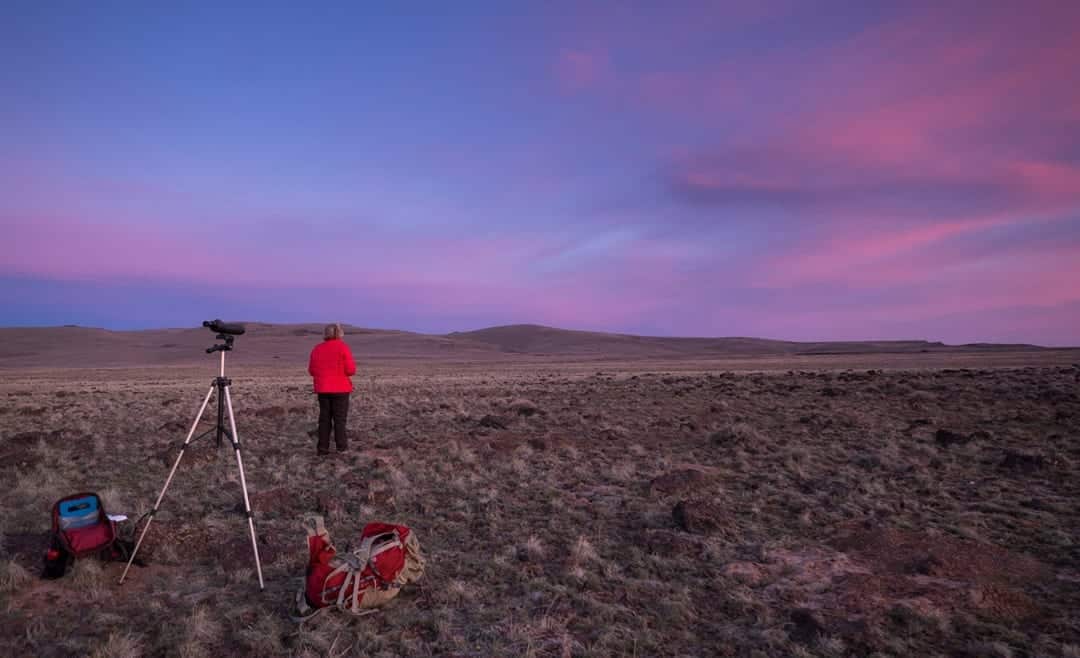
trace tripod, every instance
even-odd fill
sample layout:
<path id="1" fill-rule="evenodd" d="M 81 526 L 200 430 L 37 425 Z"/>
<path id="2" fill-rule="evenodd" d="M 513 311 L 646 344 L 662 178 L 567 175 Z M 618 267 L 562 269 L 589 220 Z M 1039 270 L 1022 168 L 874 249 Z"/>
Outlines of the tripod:
<path id="1" fill-rule="evenodd" d="M 211 434 L 216 434 L 216 444 L 220 447 L 222 436 L 227 436 L 234 448 L 239 471 L 245 510 L 248 522 L 260 589 L 264 590 L 264 585 L 256 538 L 253 515 L 248 494 L 230 393 L 231 380 L 225 377 L 225 352 L 232 350 L 234 335 L 242 334 L 244 330 L 241 325 L 229 325 L 216 321 L 202 323 L 213 330 L 221 332 L 215 338 L 224 342 L 206 349 L 207 353 L 220 352 L 220 375 L 213 380 L 196 417 L 160 493 L 152 509 L 148 514 L 147 521 L 132 552 L 119 582 L 123 583 L 175 474 L 186 449 L 190 444 Z M 196 429 L 215 390 L 217 391 L 217 422 L 215 427 L 193 439 Z M 224 424 L 224 412 L 227 407 L 231 431 Z"/>

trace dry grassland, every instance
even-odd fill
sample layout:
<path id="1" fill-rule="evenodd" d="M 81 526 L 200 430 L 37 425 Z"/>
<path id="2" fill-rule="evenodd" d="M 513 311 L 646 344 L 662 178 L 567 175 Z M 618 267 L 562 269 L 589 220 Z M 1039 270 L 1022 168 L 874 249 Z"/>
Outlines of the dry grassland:
<path id="1" fill-rule="evenodd" d="M 317 409 L 306 377 L 270 370 L 234 373 L 233 395 L 268 587 L 258 592 L 232 452 L 202 441 L 186 457 L 146 542 L 148 565 L 117 586 L 122 565 L 83 561 L 61 581 L 38 580 L 51 503 L 65 494 L 96 489 L 112 512 L 137 516 L 151 507 L 212 375 L 203 371 L 8 371 L 0 388 L 0 477 L 6 485 L 0 512 L 0 655 L 501 656 L 1080 656 L 1080 368 L 1067 363 L 1034 368 L 794 371 L 658 371 L 654 365 L 608 364 L 559 368 L 385 366 L 360 373 L 350 421 L 353 453 L 318 459 L 312 435 Z M 359 619 L 329 613 L 299 627 L 287 617 L 306 559 L 301 517 L 321 511 L 341 545 L 369 520 L 397 521 L 414 527 L 429 559 L 426 577 L 380 614 Z"/>

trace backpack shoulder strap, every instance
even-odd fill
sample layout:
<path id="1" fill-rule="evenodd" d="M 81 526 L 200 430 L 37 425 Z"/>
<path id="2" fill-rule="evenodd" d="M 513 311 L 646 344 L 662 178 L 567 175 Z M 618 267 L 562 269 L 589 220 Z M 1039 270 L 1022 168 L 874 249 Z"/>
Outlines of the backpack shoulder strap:
<path id="1" fill-rule="evenodd" d="M 372 571 L 380 581 L 387 582 L 374 563 L 374 558 L 386 551 L 405 547 L 400 539 L 399 533 L 396 531 L 380 533 L 364 538 L 361 544 L 353 553 L 359 562 L 361 571 L 366 565 L 370 567 Z M 375 547 L 375 542 L 382 540 L 378 547 Z"/>
<path id="2" fill-rule="evenodd" d="M 305 517 L 303 526 L 307 532 L 307 537 L 320 536 L 325 536 L 328 540 L 329 534 L 326 529 L 324 519 L 322 516 L 313 515 L 311 516 Z"/>

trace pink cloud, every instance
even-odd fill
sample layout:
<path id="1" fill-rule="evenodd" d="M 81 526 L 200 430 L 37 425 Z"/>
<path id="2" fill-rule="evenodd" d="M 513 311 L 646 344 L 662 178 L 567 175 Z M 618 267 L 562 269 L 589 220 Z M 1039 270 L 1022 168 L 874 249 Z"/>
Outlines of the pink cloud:
<path id="1" fill-rule="evenodd" d="M 1076 299 L 1077 271 L 1031 257 L 1020 270 L 967 253 L 964 246 L 996 231 L 1022 229 L 1032 232 L 1080 213 L 1080 165 L 1058 159 L 1054 151 L 1064 144 L 1080 150 L 1077 135 L 1060 131 L 1062 120 L 1075 117 L 1080 106 L 1080 85 L 1070 84 L 1067 62 L 1080 63 L 1080 40 L 1061 23 L 1047 30 L 1033 16 L 998 13 L 961 31 L 935 10 L 869 29 L 849 41 L 818 53 L 821 65 L 803 83 L 811 103 L 765 139 L 737 149 L 716 149 L 678 159 L 671 178 L 674 191 L 697 203 L 717 206 L 751 203 L 776 203 L 813 227 L 798 244 L 760 262 L 753 280 L 772 288 L 827 283 L 860 289 L 970 280 L 986 290 L 986 304 L 1067 303 Z M 951 308 L 984 309 L 955 290 L 935 289 L 924 311 L 944 312 Z M 1029 31 L 1041 34 L 1038 44 L 1022 39 Z M 818 98 L 815 89 L 829 90 L 828 97 Z M 691 89 L 694 83 L 680 80 L 680 88 Z M 1009 271 L 1006 281 L 996 278 L 999 271 Z"/>

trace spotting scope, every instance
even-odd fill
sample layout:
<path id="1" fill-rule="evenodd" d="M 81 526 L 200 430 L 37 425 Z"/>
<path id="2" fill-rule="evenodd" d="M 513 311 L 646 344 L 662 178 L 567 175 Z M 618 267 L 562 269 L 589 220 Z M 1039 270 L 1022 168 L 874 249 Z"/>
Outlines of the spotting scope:
<path id="1" fill-rule="evenodd" d="M 243 324 L 235 323 L 226 323 L 219 319 L 211 321 L 205 321 L 201 324 L 215 333 L 237 336 L 245 334 L 245 328 Z"/>

